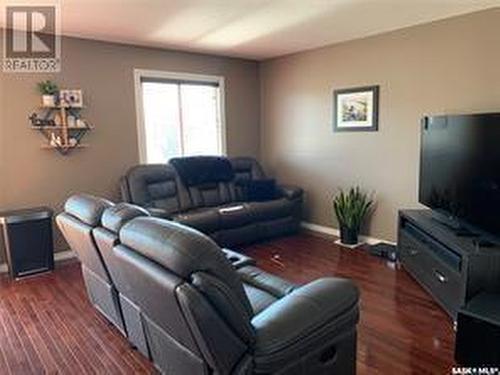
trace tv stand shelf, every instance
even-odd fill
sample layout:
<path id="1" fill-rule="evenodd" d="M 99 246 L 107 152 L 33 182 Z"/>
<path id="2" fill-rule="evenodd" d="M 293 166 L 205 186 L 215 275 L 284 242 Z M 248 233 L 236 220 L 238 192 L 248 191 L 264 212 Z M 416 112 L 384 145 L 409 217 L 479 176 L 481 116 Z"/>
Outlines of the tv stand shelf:
<path id="1" fill-rule="evenodd" d="M 399 214 L 398 247 L 399 258 L 403 266 L 434 298 L 455 321 L 458 311 L 462 307 L 473 297 L 483 291 L 500 293 L 500 247 L 490 244 L 483 246 L 477 236 L 464 236 L 435 219 L 431 210 L 402 210 Z"/>

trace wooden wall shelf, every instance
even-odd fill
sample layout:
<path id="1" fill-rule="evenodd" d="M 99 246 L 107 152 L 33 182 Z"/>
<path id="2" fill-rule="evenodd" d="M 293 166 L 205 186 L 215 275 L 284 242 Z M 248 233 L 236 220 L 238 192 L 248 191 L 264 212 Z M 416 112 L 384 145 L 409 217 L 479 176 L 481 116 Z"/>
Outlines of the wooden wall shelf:
<path id="1" fill-rule="evenodd" d="M 62 109 L 60 108 L 71 109 L 80 110 L 85 108 L 85 106 L 78 106 L 80 107 L 64 105 L 64 106 L 59 105 L 51 106 L 45 106 L 43 105 L 39 107 L 43 109 Z"/>
<path id="2" fill-rule="evenodd" d="M 68 154 L 71 150 L 79 148 L 87 148 L 89 144 L 82 144 L 81 140 L 87 132 L 96 129 L 81 118 L 80 111 L 83 107 L 62 106 L 58 105 L 56 106 L 41 106 L 41 112 L 32 114 L 29 119 L 31 120 L 31 129 L 39 131 L 45 136 L 48 142 L 42 145 L 42 149 L 54 149 L 63 155 Z M 68 121 L 69 116 L 73 117 L 75 122 L 82 122 L 86 126 L 69 126 Z"/>
<path id="3" fill-rule="evenodd" d="M 62 126 L 31 126 L 32 129 L 37 130 L 60 130 L 66 128 Z M 96 128 L 95 127 L 91 125 L 87 125 L 86 127 L 78 127 L 74 126 L 74 127 L 67 126 L 66 129 L 69 130 L 73 130 L 88 131 L 93 130 Z"/>
<path id="4" fill-rule="evenodd" d="M 91 145 L 87 144 L 80 144 L 82 143 L 76 145 L 70 146 L 72 145 L 55 145 L 45 144 L 41 146 L 41 148 L 46 149 L 67 149 L 67 150 L 75 148 L 87 148 Z"/>

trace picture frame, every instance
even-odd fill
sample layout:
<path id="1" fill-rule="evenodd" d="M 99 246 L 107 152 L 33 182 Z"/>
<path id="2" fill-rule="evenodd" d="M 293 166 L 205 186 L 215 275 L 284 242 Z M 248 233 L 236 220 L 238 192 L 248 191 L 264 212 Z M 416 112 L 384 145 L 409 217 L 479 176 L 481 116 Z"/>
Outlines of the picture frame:
<path id="1" fill-rule="evenodd" d="M 60 105 L 75 108 L 82 108 L 83 106 L 83 97 L 82 90 L 78 89 L 62 89 L 59 93 L 59 101 Z"/>
<path id="2" fill-rule="evenodd" d="M 334 132 L 349 132 L 372 131 L 378 131 L 379 95 L 379 85 L 334 90 L 333 97 L 334 102 L 333 111 L 333 128 Z"/>

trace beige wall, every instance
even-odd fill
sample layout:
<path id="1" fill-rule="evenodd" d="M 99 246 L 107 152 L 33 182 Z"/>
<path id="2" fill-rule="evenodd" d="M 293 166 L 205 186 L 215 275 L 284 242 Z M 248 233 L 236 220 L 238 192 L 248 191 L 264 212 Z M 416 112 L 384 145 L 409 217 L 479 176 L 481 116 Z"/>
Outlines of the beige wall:
<path id="1" fill-rule="evenodd" d="M 419 119 L 426 114 L 500 111 L 500 9 L 487 11 L 292 55 L 265 62 L 261 66 L 261 157 L 264 163 L 279 179 L 304 187 L 307 193 L 306 220 L 320 225 L 337 226 L 332 219 L 331 199 L 337 188 L 358 184 L 368 191 L 375 191 L 378 205 L 367 231 L 371 236 L 395 240 L 397 209 L 417 206 L 417 188 L 419 145 Z M 332 93 L 334 89 L 344 88 L 380 84 L 380 131 L 375 133 L 351 133 L 333 134 L 332 129 Z"/>
<path id="2" fill-rule="evenodd" d="M 118 179 L 131 166 L 138 163 L 138 154 L 133 77 L 133 69 L 137 68 L 219 75 L 225 76 L 227 145 L 228 155 L 259 155 L 259 93 L 258 64 L 252 61 L 166 51 L 70 38 L 64 38 L 62 45 L 62 73 L 53 75 L 31 74 L 0 74 L 0 209 L 46 205 L 58 210 L 71 193 L 85 191 L 114 199 L 118 198 Z M 29 128 L 28 117 L 41 101 L 34 87 L 37 82 L 48 78 L 55 80 L 61 87 L 83 89 L 86 108 L 83 114 L 97 129 L 84 140 L 90 144 L 90 148 L 76 151 L 64 158 L 55 152 L 39 148 L 43 141 L 42 135 Z M 65 245 L 59 239 L 57 249 L 64 249 Z M 0 264 L 3 258 L 2 249 L 0 249 Z"/>
<path id="3" fill-rule="evenodd" d="M 69 38 L 63 39 L 63 71 L 57 75 L 23 74 L 0 74 L 0 210 L 46 204 L 59 211 L 66 197 L 73 192 L 86 191 L 114 199 L 118 198 L 118 178 L 130 166 L 138 162 L 137 134 L 132 69 L 139 68 L 221 75 L 226 77 L 226 109 L 228 154 L 261 156 L 269 171 L 285 182 L 298 184 L 306 189 L 306 220 L 323 225 L 332 225 L 331 198 L 337 188 L 357 184 L 377 194 L 378 206 L 368 231 L 371 235 L 388 239 L 395 239 L 396 212 L 398 208 L 416 206 L 419 144 L 419 118 L 425 114 L 498 111 L 500 104 L 500 10 L 497 9 L 302 53 L 265 62 L 260 65 L 260 104 L 259 99 L 259 67 L 257 62 L 128 46 Z M 84 115 L 96 126 L 96 131 L 88 136 L 89 149 L 79 150 L 66 157 L 41 149 L 42 135 L 29 129 L 27 118 L 40 102 L 34 87 L 37 81 L 52 78 L 63 87 L 79 87 L 83 89 L 87 108 Z M 380 132 L 332 134 L 332 89 L 380 84 Z M 66 246 L 58 239 L 57 250 Z M 0 248 L 0 263 L 4 256 Z"/>

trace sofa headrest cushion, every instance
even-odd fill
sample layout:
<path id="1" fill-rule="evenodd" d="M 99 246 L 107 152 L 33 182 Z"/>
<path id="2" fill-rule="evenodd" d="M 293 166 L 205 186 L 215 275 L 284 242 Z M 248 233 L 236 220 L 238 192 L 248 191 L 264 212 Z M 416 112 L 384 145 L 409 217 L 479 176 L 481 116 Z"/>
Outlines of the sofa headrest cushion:
<path id="1" fill-rule="evenodd" d="M 143 216 L 150 216 L 148 211 L 138 206 L 127 203 L 119 203 L 114 206 L 107 209 L 103 213 L 101 222 L 103 227 L 111 231 L 111 232 L 118 233 L 121 228 L 129 221 L 136 217 Z"/>
<path id="2" fill-rule="evenodd" d="M 129 187 L 132 202 L 142 205 L 150 206 L 154 199 L 151 195 L 149 188 L 152 185 L 159 184 L 171 181 L 171 182 L 175 182 L 177 175 L 175 170 L 171 165 L 165 164 L 148 164 L 146 165 L 139 165 L 131 168 L 127 173 L 128 189 Z M 176 191 L 173 191 L 171 195 L 175 195 Z"/>
<path id="3" fill-rule="evenodd" d="M 214 156 L 194 156 L 190 157 L 171 158 L 169 162 L 176 170 L 183 182 L 188 186 L 195 186 L 207 183 L 220 182 L 228 182 L 234 179 L 234 173 L 230 160 L 224 157 Z"/>
<path id="4" fill-rule="evenodd" d="M 77 194 L 70 197 L 66 202 L 64 208 L 65 212 L 78 219 L 88 225 L 94 227 L 100 224 L 102 215 L 105 209 L 113 206 L 112 202 L 103 198 L 96 197 L 88 194 Z"/>
<path id="5" fill-rule="evenodd" d="M 243 178 L 242 174 L 247 175 L 246 178 L 249 179 L 260 179 L 265 178 L 265 174 L 256 159 L 249 157 L 236 157 L 231 159 L 231 163 L 237 180 Z"/>

